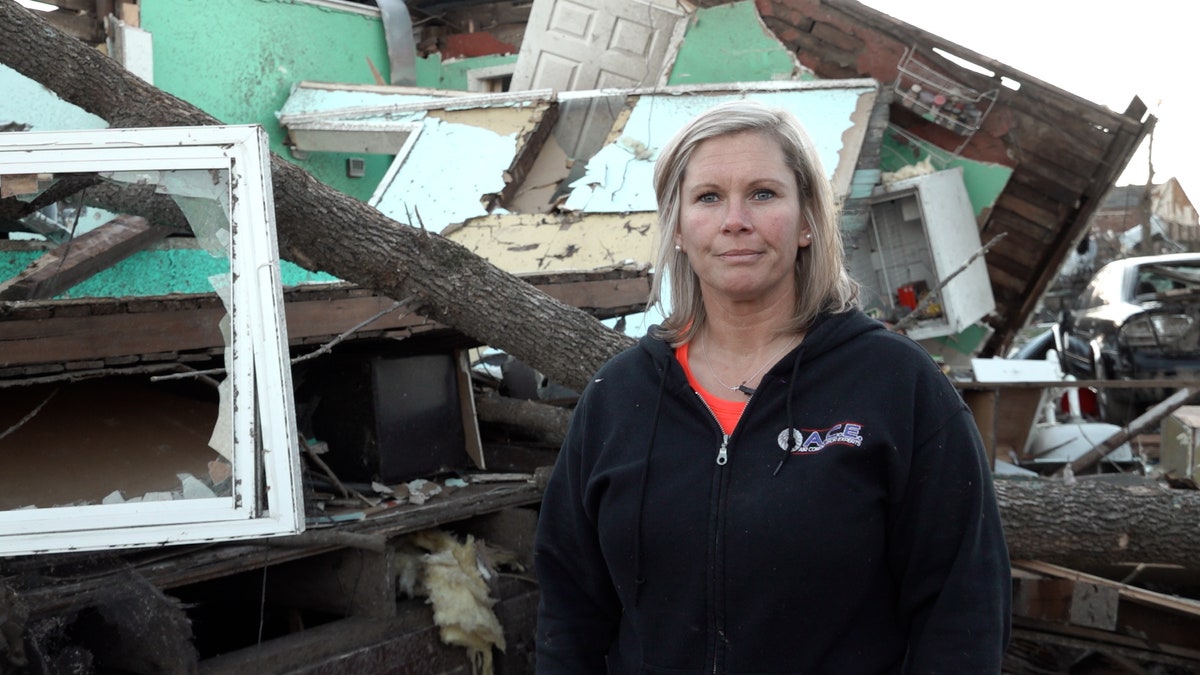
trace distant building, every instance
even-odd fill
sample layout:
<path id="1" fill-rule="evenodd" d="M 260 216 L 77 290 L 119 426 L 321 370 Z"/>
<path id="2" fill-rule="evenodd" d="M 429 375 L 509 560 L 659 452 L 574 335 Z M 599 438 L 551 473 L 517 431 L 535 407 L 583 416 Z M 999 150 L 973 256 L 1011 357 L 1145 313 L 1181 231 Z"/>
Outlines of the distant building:
<path id="1" fill-rule="evenodd" d="M 1034 322 L 1051 321 L 1059 310 L 1069 307 L 1087 284 L 1096 270 L 1107 262 L 1131 256 L 1175 252 L 1200 251 L 1200 218 L 1177 179 L 1171 178 L 1164 183 L 1151 185 L 1150 194 L 1150 227 L 1152 247 L 1147 250 L 1139 247 L 1142 237 L 1144 185 L 1113 186 L 1090 220 L 1088 232 L 1064 261 L 1052 286 L 1043 297 L 1040 311 L 1034 316 Z"/>

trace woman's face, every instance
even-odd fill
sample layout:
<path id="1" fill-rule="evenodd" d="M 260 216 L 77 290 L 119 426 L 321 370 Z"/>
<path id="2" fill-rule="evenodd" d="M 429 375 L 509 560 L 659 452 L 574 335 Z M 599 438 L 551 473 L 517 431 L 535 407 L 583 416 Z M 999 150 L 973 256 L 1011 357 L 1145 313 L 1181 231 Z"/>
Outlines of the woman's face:
<path id="1" fill-rule="evenodd" d="M 698 276 L 706 303 L 714 300 L 725 303 L 790 303 L 794 298 L 793 272 L 799 248 L 810 245 L 808 225 L 803 222 L 798 188 L 793 172 L 786 166 L 782 150 L 774 139 L 760 132 L 750 131 L 707 139 L 698 145 L 686 167 L 681 187 L 679 225 L 675 241 L 687 255 L 692 269 Z"/>

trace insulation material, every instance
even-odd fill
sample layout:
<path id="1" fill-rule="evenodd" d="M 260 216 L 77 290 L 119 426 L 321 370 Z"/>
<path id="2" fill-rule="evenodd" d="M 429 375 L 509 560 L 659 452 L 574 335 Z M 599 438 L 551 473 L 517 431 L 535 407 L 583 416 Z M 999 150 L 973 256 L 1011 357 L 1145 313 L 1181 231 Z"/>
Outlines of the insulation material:
<path id="1" fill-rule="evenodd" d="M 493 610 L 496 600 L 491 597 L 487 582 L 496 572 L 489 564 L 511 562 L 515 556 L 490 550 L 486 556 L 479 555 L 482 544 L 469 535 L 463 543 L 442 530 L 428 530 L 415 534 L 408 540 L 426 554 L 402 556 L 398 586 L 411 596 L 425 595 L 433 608 L 434 622 L 439 628 L 441 639 L 447 644 L 465 647 L 475 675 L 490 675 L 494 672 L 492 649 L 506 650 L 506 644 L 501 625 Z"/>

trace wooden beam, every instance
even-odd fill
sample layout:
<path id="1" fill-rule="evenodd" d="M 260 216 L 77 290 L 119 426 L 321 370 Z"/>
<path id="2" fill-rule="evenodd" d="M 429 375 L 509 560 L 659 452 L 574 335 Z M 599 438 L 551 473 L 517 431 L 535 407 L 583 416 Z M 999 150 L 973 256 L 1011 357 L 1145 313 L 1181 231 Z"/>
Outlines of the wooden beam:
<path id="1" fill-rule="evenodd" d="M 1069 469 L 1076 473 L 1089 469 L 1106 456 L 1135 436 L 1154 427 L 1163 419 L 1195 397 L 1200 393 L 1200 387 L 1191 386 L 1180 389 L 1166 399 L 1151 408 L 1114 434 L 1063 467 L 1056 475 L 1062 475 Z"/>
<path id="2" fill-rule="evenodd" d="M 91 231 L 67 241 L 46 253 L 15 277 L 0 283 L 0 300 L 34 300 L 52 298 L 79 283 L 127 258 L 150 244 L 165 238 L 170 230 L 153 226 L 145 219 L 137 216 L 121 215 Z"/>
<path id="3" fill-rule="evenodd" d="M 489 213 L 498 206 L 507 207 L 524 182 L 533 167 L 547 140 L 551 135 L 557 122 L 559 109 L 557 103 L 541 105 L 539 112 L 535 115 L 537 120 L 533 128 L 519 140 L 517 151 L 510 165 L 504 173 L 505 186 L 500 193 L 489 197 L 487 207 Z"/>
<path id="4" fill-rule="evenodd" d="M 63 10 L 56 10 L 51 12 L 39 13 L 37 14 L 48 23 L 64 33 L 68 34 L 85 43 L 93 45 L 105 42 L 105 33 L 101 24 L 94 15 L 81 14 Z"/>
<path id="5" fill-rule="evenodd" d="M 8 312 L 0 326 L 0 368 L 46 363 L 58 363 L 169 352 L 182 352 L 225 347 L 218 323 L 227 310 L 211 295 L 176 298 L 144 298 L 133 304 L 114 301 L 49 303 Z M 320 290 L 298 290 L 285 294 L 285 311 L 289 340 L 293 345 L 311 343 L 335 336 L 391 307 L 393 300 L 354 287 L 330 293 L 327 286 Z M 645 274 L 605 279 L 565 276 L 541 276 L 534 285 L 549 295 L 567 304 L 579 303 L 596 317 L 605 318 L 644 307 L 650 285 Z M 422 316 L 397 310 L 380 316 L 360 330 L 358 336 L 400 331 L 414 333 L 447 328 Z"/>
<path id="6" fill-rule="evenodd" d="M 1051 577 L 1080 581 L 1114 588 L 1118 590 L 1122 598 L 1162 609 L 1200 621 L 1200 601 L 1144 589 L 1046 562 L 1030 560 L 1015 560 L 1011 563 L 1014 568 Z"/>

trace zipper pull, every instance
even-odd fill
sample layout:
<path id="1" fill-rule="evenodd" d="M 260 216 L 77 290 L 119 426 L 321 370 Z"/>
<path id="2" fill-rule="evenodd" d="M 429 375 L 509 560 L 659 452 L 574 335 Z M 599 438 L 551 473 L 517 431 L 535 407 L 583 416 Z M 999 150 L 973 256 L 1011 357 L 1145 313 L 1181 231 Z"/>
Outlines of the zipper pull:
<path id="1" fill-rule="evenodd" d="M 722 466 L 726 464 L 728 460 L 728 456 L 727 447 L 729 439 L 729 435 L 725 434 L 723 438 L 722 444 L 719 450 L 716 461 L 717 465 Z"/>

